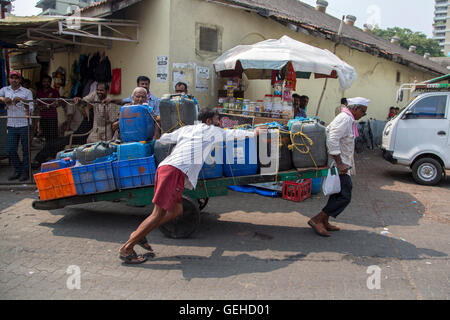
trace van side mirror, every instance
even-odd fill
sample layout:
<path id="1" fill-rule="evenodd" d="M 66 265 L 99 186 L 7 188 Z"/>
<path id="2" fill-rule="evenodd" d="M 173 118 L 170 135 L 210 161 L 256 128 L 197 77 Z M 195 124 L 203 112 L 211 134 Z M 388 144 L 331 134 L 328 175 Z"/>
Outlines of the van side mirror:
<path id="1" fill-rule="evenodd" d="M 403 100 L 403 91 L 400 89 L 397 93 L 397 103 L 400 102 L 404 101 Z"/>
<path id="2" fill-rule="evenodd" d="M 402 119 L 406 119 L 404 120 L 412 118 L 414 114 L 413 111 L 409 110 L 405 112 L 402 118 Z"/>

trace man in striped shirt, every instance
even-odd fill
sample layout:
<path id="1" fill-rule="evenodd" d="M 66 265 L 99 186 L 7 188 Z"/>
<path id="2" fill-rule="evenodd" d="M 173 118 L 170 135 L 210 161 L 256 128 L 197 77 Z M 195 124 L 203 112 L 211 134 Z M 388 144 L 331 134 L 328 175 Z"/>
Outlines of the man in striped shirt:
<path id="1" fill-rule="evenodd" d="M 14 174 L 7 179 L 10 181 L 20 179 L 20 181 L 25 181 L 29 180 L 29 150 L 28 146 L 29 132 L 29 127 L 31 124 L 31 119 L 27 118 L 33 111 L 33 102 L 26 102 L 34 99 L 31 91 L 21 86 L 21 74 L 16 71 L 12 71 L 9 76 L 10 86 L 4 87 L 0 89 L 0 102 L 6 105 L 8 118 L 7 123 L 8 139 L 7 146 L 10 159 L 14 168 Z M 19 142 L 21 142 L 23 153 L 23 161 L 21 161 L 17 153 Z"/>
<path id="2" fill-rule="evenodd" d="M 262 128 L 258 128 L 254 131 L 238 130 L 225 130 L 219 127 L 219 114 L 216 109 L 204 108 L 198 118 L 203 123 L 195 125 L 185 126 L 171 133 L 163 134 L 159 140 L 163 144 L 177 143 L 171 154 L 160 163 L 156 172 L 153 202 L 155 206 L 151 215 L 143 221 L 136 231 L 131 234 L 130 238 L 119 250 L 121 260 L 128 264 L 136 264 L 146 262 L 146 257 L 137 254 L 133 249 L 136 244 L 151 252 L 154 252 L 146 239 L 146 235 L 156 228 L 182 215 L 183 211 L 182 200 L 182 195 L 185 187 L 192 190 L 196 187 L 198 177 L 204 161 L 210 153 L 214 144 L 220 142 L 251 137 L 259 134 Z"/>

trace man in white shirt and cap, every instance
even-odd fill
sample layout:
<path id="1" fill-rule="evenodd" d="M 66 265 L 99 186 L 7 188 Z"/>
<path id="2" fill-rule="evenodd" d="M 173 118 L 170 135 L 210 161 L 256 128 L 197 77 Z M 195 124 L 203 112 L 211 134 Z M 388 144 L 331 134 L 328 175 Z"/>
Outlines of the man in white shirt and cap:
<path id="1" fill-rule="evenodd" d="M 307 222 L 319 236 L 330 237 L 329 231 L 339 231 L 339 228 L 330 224 L 328 220 L 330 216 L 336 218 L 349 204 L 351 200 L 352 186 L 351 174 L 355 175 L 354 162 L 355 138 L 359 136 L 356 124 L 356 121 L 365 116 L 370 102 L 368 99 L 358 97 L 356 98 L 347 99 L 348 106 L 342 109 L 341 113 L 337 115 L 327 128 L 327 145 L 329 156 L 329 167 L 334 166 L 338 168 L 341 187 L 340 193 L 330 195 L 327 205 L 322 210 L 319 214 Z"/>
<path id="2" fill-rule="evenodd" d="M 197 118 L 203 122 L 201 124 L 185 126 L 171 133 L 163 134 L 159 140 L 163 144 L 177 144 L 171 154 L 160 163 L 156 172 L 153 202 L 154 206 L 152 214 L 142 222 L 138 228 L 132 233 L 129 239 L 119 250 L 119 258 L 127 264 L 138 264 L 146 261 L 146 257 L 137 254 L 133 249 L 136 244 L 150 252 L 154 252 L 146 239 L 146 235 L 156 228 L 178 217 L 183 214 L 182 197 L 185 187 L 192 190 L 196 187 L 197 181 L 205 159 L 211 152 L 213 145 L 225 141 L 257 136 L 262 128 L 258 128 L 254 131 L 240 130 L 225 130 L 219 127 L 219 114 L 217 109 L 203 108 Z"/>

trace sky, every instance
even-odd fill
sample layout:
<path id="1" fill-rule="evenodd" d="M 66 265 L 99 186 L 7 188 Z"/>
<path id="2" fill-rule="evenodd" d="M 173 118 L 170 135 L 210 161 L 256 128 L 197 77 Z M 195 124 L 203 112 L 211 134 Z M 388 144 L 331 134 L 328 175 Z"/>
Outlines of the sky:
<path id="1" fill-rule="evenodd" d="M 373 24 L 377 24 L 383 29 L 397 26 L 403 28 L 408 28 L 414 31 L 422 32 L 430 38 L 432 37 L 432 26 L 434 14 L 434 0 L 327 0 L 329 4 L 326 12 L 340 19 L 344 15 L 353 15 L 357 17 L 356 26 L 361 28 L 366 23 Z M 34 7 L 38 0 L 15 0 L 13 14 L 21 16 L 32 15 L 36 15 L 42 10 Z M 315 6 L 317 0 L 302 0 L 302 2 Z"/>

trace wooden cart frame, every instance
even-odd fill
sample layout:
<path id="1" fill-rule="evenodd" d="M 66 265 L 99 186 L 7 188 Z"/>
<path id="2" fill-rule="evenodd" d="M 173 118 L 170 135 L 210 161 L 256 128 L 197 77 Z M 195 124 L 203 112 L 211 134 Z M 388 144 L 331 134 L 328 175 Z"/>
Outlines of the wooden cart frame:
<path id="1" fill-rule="evenodd" d="M 160 229 L 164 235 L 170 238 L 187 238 L 192 235 L 200 224 L 200 212 L 207 204 L 210 197 L 226 196 L 228 192 L 227 186 L 242 185 L 280 181 L 295 181 L 299 179 L 304 179 L 327 176 L 328 168 L 323 167 L 318 169 L 312 168 L 281 172 L 275 175 L 254 175 L 234 177 L 225 177 L 207 180 L 199 180 L 196 189 L 192 190 L 185 189 L 183 197 L 183 215 L 171 221 L 160 227 Z M 154 186 L 144 186 L 146 187 L 135 188 L 97 194 L 85 195 L 45 201 L 35 200 L 32 205 L 35 210 L 51 210 L 60 209 L 68 206 L 95 202 L 106 201 L 114 202 L 123 201 L 131 206 L 140 207 L 151 205 L 154 194 Z"/>

